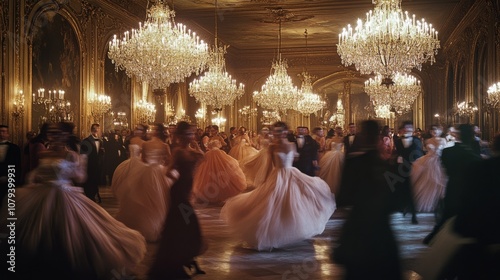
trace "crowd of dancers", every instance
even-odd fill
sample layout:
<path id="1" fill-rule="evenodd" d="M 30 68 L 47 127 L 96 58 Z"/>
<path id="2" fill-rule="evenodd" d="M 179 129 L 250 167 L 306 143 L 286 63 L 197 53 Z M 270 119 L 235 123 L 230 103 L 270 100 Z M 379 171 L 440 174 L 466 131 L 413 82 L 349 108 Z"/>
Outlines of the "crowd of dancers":
<path id="1" fill-rule="evenodd" d="M 418 224 L 418 212 L 436 213 L 436 226 L 423 242 L 428 244 L 449 219 L 458 215 L 457 228 L 473 218 L 472 213 L 484 215 L 481 221 L 474 220 L 479 228 L 487 228 L 484 224 L 500 217 L 493 203 L 499 203 L 498 159 L 470 124 L 451 127 L 444 134 L 440 125 L 432 125 L 426 134 L 418 134 L 410 121 L 404 122 L 396 134 L 387 126 L 380 129 L 376 122 L 364 120 L 358 133 L 355 123 L 349 124 L 346 132 L 340 127 L 329 129 L 301 127 L 293 131 L 283 122 L 278 122 L 250 137 L 245 127 L 231 128 L 229 136 L 213 124 L 203 130 L 184 122 L 166 127 L 161 124 L 137 126 L 131 134 L 125 130 L 102 137 L 100 125 L 91 125 L 91 135 L 79 141 L 73 132 L 74 126 L 67 123 L 45 124 L 22 150 L 8 141 L 8 127 L 0 126 L 1 141 L 10 144 L 8 149 L 0 148 L 2 164 L 19 166 L 19 183 L 15 193 L 16 203 L 18 258 L 18 279 L 31 279 L 42 275 L 59 276 L 65 279 L 111 279 L 116 271 L 132 273 L 145 256 L 147 242 L 158 243 L 158 249 L 148 273 L 148 279 L 187 279 L 191 268 L 197 273 L 203 273 L 194 259 L 208 249 L 195 210 L 197 205 L 221 205 L 220 217 L 243 246 L 261 251 L 284 247 L 322 233 L 337 207 L 346 208 L 348 215 L 336 247 L 332 248 L 332 259 L 346 268 L 346 279 L 364 279 L 377 275 L 383 279 L 402 279 L 398 248 L 390 226 L 390 217 L 394 212 L 411 213 L 411 224 Z M 480 163 L 486 166 L 481 171 L 486 204 L 473 200 L 483 211 L 473 209 L 465 215 L 463 209 L 471 209 L 463 200 L 465 194 L 475 198 L 470 192 L 472 182 L 466 173 Z M 116 216 L 112 217 L 100 205 L 99 185 L 109 185 L 119 204 Z M 496 234 L 488 234 L 484 246 L 500 243 L 498 222 L 488 226 Z M 484 262 L 474 262 L 475 267 L 468 270 L 445 270 L 467 275 L 481 269 L 493 274 L 499 271 L 484 269 Z M 6 187 L 2 191 L 2 224 L 7 218 Z M 483 231 L 468 231 L 462 225 L 462 234 L 482 238 Z M 498 251 L 493 257 L 481 255 L 486 263 L 498 260 Z M 497 135 L 493 148 L 500 150 Z"/>

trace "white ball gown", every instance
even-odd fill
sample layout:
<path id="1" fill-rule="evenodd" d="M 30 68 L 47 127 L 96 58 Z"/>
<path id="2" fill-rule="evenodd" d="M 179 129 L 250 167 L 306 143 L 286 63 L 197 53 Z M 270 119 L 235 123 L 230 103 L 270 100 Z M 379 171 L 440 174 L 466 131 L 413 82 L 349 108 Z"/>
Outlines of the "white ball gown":
<path id="1" fill-rule="evenodd" d="M 288 153 L 278 152 L 273 154 L 275 167 L 265 182 L 254 190 L 250 192 L 241 194 L 227 200 L 226 204 L 221 208 L 221 217 L 228 225 L 232 232 L 249 246 L 258 250 L 266 250 L 277 248 L 309 238 L 323 232 L 328 221 L 336 207 L 334 196 L 325 182 L 318 177 L 309 177 L 291 165 L 294 159 L 294 151 Z"/>
<path id="2" fill-rule="evenodd" d="M 254 155 L 258 153 L 258 149 L 257 151 L 254 147 L 253 148 L 247 139 L 241 136 L 237 136 L 233 141 L 234 141 L 234 145 L 229 152 L 229 155 L 239 161 Z"/>
<path id="3" fill-rule="evenodd" d="M 329 144 L 331 149 L 326 152 L 321 158 L 319 162 L 320 169 L 318 175 L 322 179 L 328 184 L 332 193 L 338 194 L 341 176 L 344 159 L 344 152 L 342 151 L 343 143 L 330 142 Z"/>
<path id="4" fill-rule="evenodd" d="M 111 188 L 119 203 L 119 209 L 116 218 L 132 229 L 138 230 L 145 237 L 148 242 L 154 242 L 159 239 L 163 226 L 167 212 L 169 201 L 169 189 L 172 184 L 172 180 L 167 177 L 167 167 L 163 165 L 166 154 L 166 150 L 156 149 L 152 149 L 142 156 L 146 163 L 140 158 L 140 146 L 131 144 L 129 146 L 131 157 L 120 164 L 116 169 L 114 173 Z"/>
<path id="5" fill-rule="evenodd" d="M 81 188 L 72 185 L 72 180 L 79 182 L 85 178 L 84 168 L 86 164 L 75 152 L 69 152 L 74 154 L 73 158 L 80 158 L 80 162 L 57 158 L 42 158 L 38 167 L 31 173 L 30 182 L 26 186 L 16 189 L 16 207 L 15 212 L 16 220 L 16 275 L 20 279 L 35 279 L 47 277 L 51 279 L 111 279 L 115 273 L 123 274 L 124 270 L 129 271 L 142 260 L 146 252 L 146 243 L 144 237 L 138 232 L 129 228 L 109 215 L 107 211 L 97 204 L 86 197 Z M 1 221 L 7 221 L 4 216 Z"/>
<path id="6" fill-rule="evenodd" d="M 410 176 L 414 195 L 415 198 L 416 210 L 420 212 L 433 212 L 439 201 L 444 195 L 445 188 L 447 181 L 447 177 L 440 160 L 442 149 L 444 149 L 446 145 L 446 141 L 442 138 L 432 138 L 426 141 L 427 154 L 419 158 L 413 163 Z"/>
<path id="7" fill-rule="evenodd" d="M 237 160 L 227 154 L 215 146 L 205 153 L 203 159 L 199 165 L 195 172 L 193 184 L 193 193 L 197 200 L 203 203 L 219 203 L 242 192 L 246 187 L 246 180 Z"/>
<path id="8" fill-rule="evenodd" d="M 247 184 L 251 186 L 258 186 L 262 184 L 267 178 L 271 172 L 273 168 L 272 160 L 271 155 L 269 149 L 270 139 L 262 139 L 260 142 L 261 149 L 255 155 L 245 158 L 240 161 L 240 166 L 246 178 Z"/>

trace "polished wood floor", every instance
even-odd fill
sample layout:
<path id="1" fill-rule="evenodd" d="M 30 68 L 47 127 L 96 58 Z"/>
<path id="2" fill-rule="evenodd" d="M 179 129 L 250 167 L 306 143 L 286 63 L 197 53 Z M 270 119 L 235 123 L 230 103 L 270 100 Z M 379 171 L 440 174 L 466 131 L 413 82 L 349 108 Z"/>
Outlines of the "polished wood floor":
<path id="1" fill-rule="evenodd" d="M 206 274 L 194 276 L 193 279 L 204 280 L 212 280 L 235 279 L 241 280 L 254 279 L 264 280 L 281 279 L 342 279 L 343 270 L 341 266 L 334 264 L 329 257 L 331 251 L 331 247 L 339 233 L 340 228 L 345 219 L 343 211 L 336 211 L 328 223 L 324 233 L 313 238 L 281 249 L 275 249 L 269 252 L 261 252 L 244 248 L 241 243 L 230 235 L 227 227 L 219 218 L 221 206 L 206 206 L 195 209 L 202 225 L 203 232 L 209 244 L 209 248 L 207 252 L 197 258 L 198 262 Z M 411 225 L 409 214 L 405 217 L 400 213 L 395 213 L 392 217 L 392 222 L 400 247 L 402 263 L 405 270 L 405 275 L 408 280 L 417 280 L 422 278 L 415 272 L 418 259 L 429 248 L 422 244 L 422 240 L 431 230 L 434 224 L 434 215 L 429 213 L 418 213 L 419 224 Z M 146 279 L 146 274 L 157 247 L 156 243 L 148 243 L 148 253 L 133 275 L 116 277 L 116 279 Z M 118 203 L 111 192 L 109 187 L 101 187 L 100 192 L 102 199 L 101 206 L 114 216 L 117 211 Z"/>

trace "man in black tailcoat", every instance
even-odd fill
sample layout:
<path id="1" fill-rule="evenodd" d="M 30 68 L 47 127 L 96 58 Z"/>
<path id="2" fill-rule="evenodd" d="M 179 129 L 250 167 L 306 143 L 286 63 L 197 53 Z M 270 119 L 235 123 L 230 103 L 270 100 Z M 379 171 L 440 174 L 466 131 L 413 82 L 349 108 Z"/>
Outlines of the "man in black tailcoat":
<path id="1" fill-rule="evenodd" d="M 416 212 L 414 199 L 411 184 L 410 175 L 413 162 L 417 159 L 423 156 L 423 148 L 422 141 L 417 137 L 413 135 L 414 130 L 412 121 L 405 121 L 402 126 L 404 133 L 401 137 L 399 137 L 394 140 L 397 156 L 397 163 L 395 167 L 395 195 L 403 213 L 410 212 L 412 215 L 412 224 L 418 224 L 416 216 Z"/>
<path id="2" fill-rule="evenodd" d="M 318 163 L 318 153 L 319 145 L 311 136 L 307 134 L 309 128 L 305 127 L 297 127 L 297 135 L 295 141 L 296 146 L 299 157 L 294 161 L 293 166 L 297 168 L 302 172 L 310 176 L 315 176 L 315 171 L 319 168 Z"/>
<path id="3" fill-rule="evenodd" d="M 100 137 L 100 124 L 92 124 L 91 129 L 91 135 L 86 138 L 82 140 L 80 152 L 82 154 L 86 154 L 88 158 L 87 165 L 87 180 L 83 185 L 84 191 L 86 196 L 90 198 L 91 200 L 101 202 L 101 199 L 99 193 L 99 185 L 102 181 L 103 169 L 104 147 L 102 139 Z"/>
<path id="4" fill-rule="evenodd" d="M 348 128 L 348 132 L 346 136 L 345 135 L 343 139 L 344 147 L 344 151 L 345 155 L 349 154 L 350 153 L 359 151 L 359 142 L 358 144 L 359 139 L 356 135 L 356 127 L 354 123 L 349 123 Z"/>

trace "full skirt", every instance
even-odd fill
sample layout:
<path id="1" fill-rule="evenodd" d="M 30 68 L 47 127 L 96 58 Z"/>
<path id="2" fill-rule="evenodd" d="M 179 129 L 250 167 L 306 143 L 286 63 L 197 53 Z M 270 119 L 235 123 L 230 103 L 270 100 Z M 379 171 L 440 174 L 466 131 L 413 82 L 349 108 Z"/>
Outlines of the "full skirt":
<path id="1" fill-rule="evenodd" d="M 239 238 L 250 246 L 258 250 L 265 250 L 277 248 L 309 238 L 323 232 L 328 221 L 336 207 L 335 199 L 328 186 L 322 179 L 305 175 L 295 168 L 275 168 L 264 183 L 251 192 L 241 194 L 228 200 L 221 210 L 221 218 L 226 221 L 233 233 Z"/>

